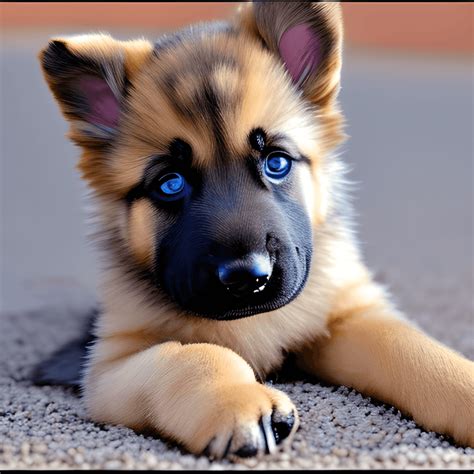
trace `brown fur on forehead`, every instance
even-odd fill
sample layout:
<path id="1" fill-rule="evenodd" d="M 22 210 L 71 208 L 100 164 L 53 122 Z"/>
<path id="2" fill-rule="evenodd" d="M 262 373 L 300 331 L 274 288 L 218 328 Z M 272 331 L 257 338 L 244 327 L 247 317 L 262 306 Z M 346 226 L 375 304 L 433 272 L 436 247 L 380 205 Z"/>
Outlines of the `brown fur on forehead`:
<path id="1" fill-rule="evenodd" d="M 254 39 L 244 34 L 221 34 L 205 37 L 162 51 L 149 62 L 133 84 L 126 115 L 108 175 L 113 178 L 112 188 L 121 193 L 125 192 L 139 181 L 150 156 L 166 152 L 171 141 L 177 136 L 189 143 L 193 150 L 193 165 L 210 167 L 216 158 L 237 159 L 250 153 L 249 134 L 254 128 L 261 127 L 272 135 L 284 135 L 293 141 L 301 153 L 317 162 L 324 145 L 324 132 L 319 125 L 315 110 L 302 100 L 292 84 L 280 62 Z"/>

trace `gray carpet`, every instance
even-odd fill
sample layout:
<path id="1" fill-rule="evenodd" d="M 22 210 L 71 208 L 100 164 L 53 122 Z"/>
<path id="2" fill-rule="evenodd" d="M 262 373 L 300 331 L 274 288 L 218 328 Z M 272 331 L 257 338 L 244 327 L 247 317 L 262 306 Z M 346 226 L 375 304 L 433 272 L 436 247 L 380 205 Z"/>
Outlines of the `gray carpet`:
<path id="1" fill-rule="evenodd" d="M 228 461 L 210 462 L 205 457 L 194 457 L 150 435 L 138 434 L 124 427 L 98 425 L 87 421 L 80 398 L 69 389 L 32 386 L 28 379 L 33 364 L 79 333 L 88 304 L 84 295 L 66 294 L 67 302 L 59 303 L 60 294 L 41 309 L 19 314 L 1 313 L 0 346 L 2 350 L 0 365 L 0 469 L 41 468 L 215 469 L 354 468 L 474 468 L 474 449 L 457 447 L 448 439 L 434 433 L 425 431 L 392 407 L 373 401 L 350 389 L 305 381 L 274 385 L 290 395 L 301 415 L 301 426 L 289 450 L 275 455 L 234 463 Z M 472 295 L 470 286 L 435 278 L 418 278 L 416 292 L 398 276 L 392 273 L 381 276 L 403 302 L 402 308 L 414 313 L 419 324 L 431 334 L 472 359 L 474 355 L 472 344 Z"/>

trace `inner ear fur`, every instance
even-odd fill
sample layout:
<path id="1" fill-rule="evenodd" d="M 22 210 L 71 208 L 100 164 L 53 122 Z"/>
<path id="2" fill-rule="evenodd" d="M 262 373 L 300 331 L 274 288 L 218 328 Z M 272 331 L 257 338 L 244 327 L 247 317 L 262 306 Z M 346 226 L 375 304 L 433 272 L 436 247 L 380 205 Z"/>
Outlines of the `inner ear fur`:
<path id="1" fill-rule="evenodd" d="M 298 71 L 298 77 L 292 77 L 293 81 L 302 90 L 305 97 L 313 103 L 323 107 L 332 101 L 338 94 L 342 57 L 343 24 L 341 8 L 339 2 L 279 2 L 260 1 L 241 4 L 237 21 L 244 30 L 261 40 L 268 49 L 278 56 L 288 69 L 292 66 L 294 71 L 295 66 L 290 64 L 290 59 L 294 62 L 300 60 L 305 62 Z M 311 42 L 301 34 L 306 32 L 311 36 Z M 282 38 L 287 34 L 286 41 L 286 45 L 282 45 Z M 296 57 L 289 58 L 284 56 L 293 53 Z M 299 48 L 299 54 L 295 52 Z"/>
<path id="2" fill-rule="evenodd" d="M 152 44 L 146 40 L 118 41 L 105 34 L 92 34 L 63 38 L 55 38 L 39 53 L 39 58 L 45 78 L 64 115 L 71 123 L 70 137 L 78 144 L 88 147 L 99 147 L 109 142 L 115 134 L 126 85 L 138 71 L 146 59 L 151 55 L 153 48 Z"/>

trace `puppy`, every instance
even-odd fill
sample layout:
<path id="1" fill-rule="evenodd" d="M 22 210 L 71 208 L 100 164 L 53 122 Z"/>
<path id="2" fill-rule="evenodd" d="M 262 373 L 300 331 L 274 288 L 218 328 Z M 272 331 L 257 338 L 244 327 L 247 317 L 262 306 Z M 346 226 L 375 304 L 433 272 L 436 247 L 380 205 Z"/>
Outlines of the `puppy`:
<path id="1" fill-rule="evenodd" d="M 53 39 L 39 55 L 45 77 L 70 126 L 70 139 L 82 148 L 79 169 L 92 190 L 97 224 L 96 240 L 103 254 L 100 293 L 101 310 L 93 329 L 94 341 L 89 351 L 81 383 L 86 408 L 94 421 L 127 425 L 136 430 L 149 429 L 197 454 L 203 452 L 214 458 L 272 453 L 291 439 L 299 424 L 297 411 L 287 395 L 263 383 L 267 374 L 279 369 L 289 353 L 300 369 L 335 384 L 342 384 L 394 405 L 427 429 L 452 436 L 459 443 L 474 447 L 473 412 L 474 364 L 421 332 L 398 311 L 364 265 L 351 226 L 351 212 L 344 187 L 344 165 L 333 152 L 343 139 L 343 119 L 337 103 L 341 65 L 342 25 L 340 6 L 335 3 L 260 2 L 242 4 L 230 22 L 193 26 L 152 43 L 146 40 L 118 41 L 104 34 Z M 73 345 L 77 366 L 81 351 Z"/>

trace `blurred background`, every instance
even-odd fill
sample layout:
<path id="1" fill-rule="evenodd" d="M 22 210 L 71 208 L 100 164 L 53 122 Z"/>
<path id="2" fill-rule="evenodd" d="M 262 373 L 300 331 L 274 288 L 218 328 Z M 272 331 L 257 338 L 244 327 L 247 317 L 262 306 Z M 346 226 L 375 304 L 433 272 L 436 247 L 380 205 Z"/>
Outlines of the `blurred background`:
<path id="1" fill-rule="evenodd" d="M 415 293 L 421 277 L 436 280 L 435 288 L 467 286 L 471 289 L 463 294 L 472 299 L 473 239 L 473 82 L 472 55 L 473 5 L 465 3 L 363 3 L 343 3 L 346 38 L 340 100 L 347 119 L 349 139 L 340 151 L 352 170 L 349 177 L 356 183 L 354 195 L 360 240 L 367 262 L 381 280 L 393 286 L 403 280 Z M 107 31 L 120 40 L 143 36 L 152 40 L 164 32 L 195 22 L 230 17 L 236 3 L 111 3 L 2 3 L 0 7 L 1 46 L 0 171 L 0 309 L 13 311 L 34 308 L 46 301 L 85 294 L 95 297 L 97 263 L 93 248 L 87 241 L 82 196 L 86 190 L 75 167 L 79 152 L 65 137 L 67 126 L 42 77 L 36 55 L 50 37 L 97 31 Z"/>

